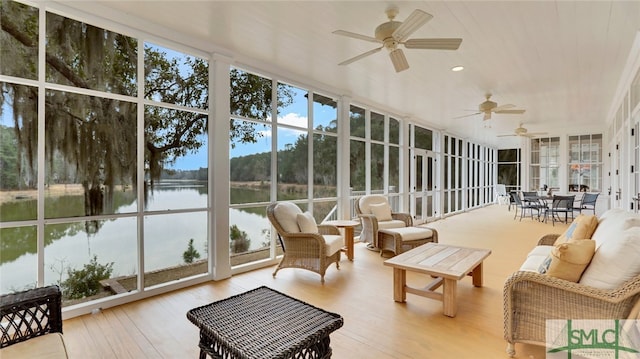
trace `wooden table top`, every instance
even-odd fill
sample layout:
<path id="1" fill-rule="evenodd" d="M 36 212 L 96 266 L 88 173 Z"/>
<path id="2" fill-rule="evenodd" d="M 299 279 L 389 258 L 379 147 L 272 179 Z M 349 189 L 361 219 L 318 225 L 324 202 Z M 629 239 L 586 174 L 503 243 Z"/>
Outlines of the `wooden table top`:
<path id="1" fill-rule="evenodd" d="M 459 280 L 464 277 L 486 258 L 491 254 L 491 250 L 484 249 L 454 246 L 438 243 L 427 243 L 385 261 L 384 265 L 407 270 L 429 274 L 439 277 Z"/>
<path id="2" fill-rule="evenodd" d="M 322 224 L 326 224 L 333 225 L 339 227 L 354 227 L 360 224 L 360 222 L 359 221 L 351 220 L 330 220 L 322 222 Z"/>

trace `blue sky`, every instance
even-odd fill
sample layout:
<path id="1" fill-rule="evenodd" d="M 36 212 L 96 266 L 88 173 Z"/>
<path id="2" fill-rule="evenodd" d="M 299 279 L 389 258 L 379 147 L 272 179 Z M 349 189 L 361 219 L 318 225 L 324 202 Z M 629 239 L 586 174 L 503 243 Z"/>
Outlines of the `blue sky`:
<path id="1" fill-rule="evenodd" d="M 278 150 L 283 149 L 287 143 L 294 143 L 300 134 L 306 134 L 307 123 L 308 119 L 307 112 L 307 97 L 305 97 L 306 91 L 295 88 L 294 99 L 292 104 L 280 110 L 281 113 L 277 121 L 279 123 L 299 127 L 300 131 L 288 128 L 280 128 L 278 136 Z M 267 131 L 260 131 L 264 135 L 259 138 L 257 142 L 253 144 L 237 144 L 235 148 L 230 148 L 230 157 L 238 157 L 251 154 L 267 152 L 271 150 L 272 135 L 268 126 Z M 196 169 L 200 167 L 207 167 L 207 162 L 206 149 L 202 149 L 198 154 L 189 154 L 187 157 L 179 159 L 172 168 L 185 170 L 188 169 Z M 335 119 L 337 114 L 336 109 L 329 106 L 323 106 L 314 102 L 314 127 L 321 125 L 325 126 Z"/>

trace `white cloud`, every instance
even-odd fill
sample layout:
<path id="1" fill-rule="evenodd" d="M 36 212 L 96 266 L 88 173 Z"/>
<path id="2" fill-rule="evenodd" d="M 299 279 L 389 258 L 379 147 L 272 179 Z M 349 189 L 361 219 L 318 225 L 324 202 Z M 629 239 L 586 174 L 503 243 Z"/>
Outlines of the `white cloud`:
<path id="1" fill-rule="evenodd" d="M 291 112 L 292 113 L 288 113 L 281 117 L 278 117 L 278 123 L 283 124 L 285 124 L 298 127 L 306 128 L 308 123 L 308 118 L 306 117 L 301 116 L 297 113 Z"/>

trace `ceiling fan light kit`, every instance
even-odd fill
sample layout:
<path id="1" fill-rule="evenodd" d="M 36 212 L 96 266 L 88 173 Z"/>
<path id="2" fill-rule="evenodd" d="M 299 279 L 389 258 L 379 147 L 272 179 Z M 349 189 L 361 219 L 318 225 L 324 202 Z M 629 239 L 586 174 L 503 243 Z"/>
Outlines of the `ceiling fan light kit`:
<path id="1" fill-rule="evenodd" d="M 384 47 L 389 51 L 389 55 L 396 72 L 400 72 L 410 68 L 403 51 L 397 46 L 402 45 L 406 48 L 413 49 L 457 50 L 462 42 L 461 38 L 421 39 L 406 39 L 412 34 L 430 20 L 433 16 L 419 9 L 414 10 L 403 22 L 393 21 L 398 13 L 398 7 L 392 6 L 386 10 L 388 21 L 377 26 L 374 32 L 374 37 L 359 34 L 343 30 L 337 30 L 333 32 L 334 34 L 380 44 L 381 46 L 339 63 L 339 65 L 346 65 L 378 52 Z"/>

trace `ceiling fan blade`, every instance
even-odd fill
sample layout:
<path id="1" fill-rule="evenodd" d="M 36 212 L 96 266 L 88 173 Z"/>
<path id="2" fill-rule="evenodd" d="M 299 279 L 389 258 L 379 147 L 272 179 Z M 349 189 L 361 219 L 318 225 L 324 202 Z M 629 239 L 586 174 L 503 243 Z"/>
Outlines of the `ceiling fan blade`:
<path id="1" fill-rule="evenodd" d="M 392 36 L 395 39 L 400 42 L 404 42 L 411 34 L 417 30 L 427 22 L 432 19 L 432 15 L 418 9 L 416 9 L 411 13 L 393 33 Z"/>
<path id="2" fill-rule="evenodd" d="M 394 66 L 396 72 L 400 72 L 405 70 L 409 68 L 409 65 L 405 56 L 401 49 L 395 49 L 389 53 L 389 55 Z"/>
<path id="3" fill-rule="evenodd" d="M 517 109 L 513 110 L 494 110 L 495 113 L 504 114 L 521 114 L 525 112 L 525 110 L 523 109 Z"/>
<path id="4" fill-rule="evenodd" d="M 458 119 L 474 116 L 481 114 L 481 112 L 476 112 L 476 113 L 455 117 L 452 119 Z"/>
<path id="5" fill-rule="evenodd" d="M 356 61 L 373 54 L 379 52 L 382 48 L 383 47 L 379 47 L 361 54 L 349 59 L 342 62 L 337 65 L 347 65 L 351 63 Z"/>
<path id="6" fill-rule="evenodd" d="M 497 137 L 510 137 L 517 136 L 519 135 L 513 134 L 506 134 L 504 135 L 497 135 Z"/>
<path id="7" fill-rule="evenodd" d="M 406 48 L 427 49 L 450 50 L 457 50 L 463 40 L 459 38 L 434 38 L 432 39 L 410 39 L 405 42 L 404 45 Z"/>
<path id="8" fill-rule="evenodd" d="M 547 135 L 547 133 L 545 132 L 535 132 L 531 133 L 527 133 L 528 136 L 534 136 L 543 135 Z"/>
<path id="9" fill-rule="evenodd" d="M 381 43 L 383 42 L 373 37 L 368 36 L 355 33 L 343 30 L 335 30 L 337 31 L 333 31 L 333 34 L 344 36 L 357 39 L 371 42 L 376 43 Z"/>
<path id="10" fill-rule="evenodd" d="M 491 111 L 496 112 L 512 108 L 516 107 L 515 105 L 511 104 L 504 104 L 506 105 L 497 106 L 492 109 L 491 110 Z"/>

